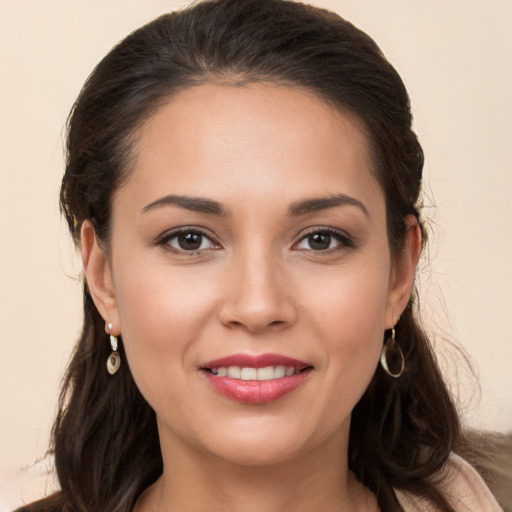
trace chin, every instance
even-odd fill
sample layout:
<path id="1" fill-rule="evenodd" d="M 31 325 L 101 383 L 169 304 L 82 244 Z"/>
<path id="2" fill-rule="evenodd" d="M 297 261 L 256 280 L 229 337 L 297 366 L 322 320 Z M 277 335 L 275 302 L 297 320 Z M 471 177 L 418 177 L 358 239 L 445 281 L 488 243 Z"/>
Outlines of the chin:
<path id="1" fill-rule="evenodd" d="M 264 466 L 280 464 L 302 457 L 313 448 L 321 444 L 328 434 L 324 432 L 317 432 L 309 430 L 302 425 L 297 425 L 295 429 L 292 425 L 283 426 L 284 422 L 279 423 L 259 421 L 252 425 L 246 424 L 230 431 L 228 436 L 228 429 L 220 429 L 215 437 L 210 437 L 205 447 L 211 453 L 231 464 L 242 466 Z"/>
<path id="2" fill-rule="evenodd" d="M 298 457 L 302 454 L 303 449 L 295 445 L 290 444 L 288 439 L 281 442 L 278 440 L 273 441 L 263 440 L 262 442 L 241 444 L 235 443 L 217 455 L 221 457 L 228 463 L 239 466 L 252 467 L 259 467 L 282 464 L 292 460 Z"/>

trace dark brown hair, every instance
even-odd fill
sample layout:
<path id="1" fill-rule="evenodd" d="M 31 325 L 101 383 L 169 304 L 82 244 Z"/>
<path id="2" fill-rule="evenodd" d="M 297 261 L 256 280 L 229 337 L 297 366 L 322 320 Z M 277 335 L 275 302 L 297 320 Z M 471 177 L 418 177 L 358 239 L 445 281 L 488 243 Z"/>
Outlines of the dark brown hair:
<path id="1" fill-rule="evenodd" d="M 98 238 L 108 245 L 112 194 L 131 171 L 132 147 L 138 126 L 179 90 L 207 82 L 238 84 L 266 81 L 307 89 L 361 121 L 367 134 L 376 176 L 385 193 L 389 244 L 394 255 L 400 254 L 404 241 L 406 215 L 418 216 L 424 153 L 411 127 L 412 120 L 409 99 L 402 80 L 371 38 L 332 12 L 285 0 L 207 0 L 157 19 L 128 36 L 103 59 L 88 78 L 74 106 L 68 122 L 67 163 L 61 191 L 61 207 L 77 246 L 83 221 L 92 220 Z M 108 375 L 104 364 L 110 352 L 102 320 L 84 283 L 84 327 L 64 380 L 59 411 L 54 425 L 52 446 L 61 491 L 26 510 L 60 510 L 68 512 L 130 512 L 139 494 L 161 475 L 162 462 L 154 412 L 141 396 L 126 364 L 115 376 Z M 402 510 L 392 489 L 396 488 L 424 496 L 444 511 L 453 511 L 432 479 L 459 445 L 461 435 L 458 415 L 438 369 L 429 341 L 417 322 L 415 305 L 412 298 L 398 323 L 396 334 L 405 356 L 406 366 L 402 377 L 393 380 L 379 366 L 370 385 L 353 412 L 349 446 L 349 465 L 361 482 L 374 492 L 381 508 L 388 511 Z"/>

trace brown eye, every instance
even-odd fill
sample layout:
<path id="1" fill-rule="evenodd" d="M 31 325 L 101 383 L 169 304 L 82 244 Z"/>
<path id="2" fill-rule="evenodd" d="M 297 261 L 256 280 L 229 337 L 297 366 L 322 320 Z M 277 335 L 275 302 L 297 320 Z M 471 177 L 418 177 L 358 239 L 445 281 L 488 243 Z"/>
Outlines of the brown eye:
<path id="1" fill-rule="evenodd" d="M 311 249 L 320 251 L 329 249 L 331 246 L 331 235 L 326 233 L 316 233 L 307 237 L 308 242 Z"/>
<path id="2" fill-rule="evenodd" d="M 345 248 L 351 248 L 354 246 L 350 237 L 346 234 L 337 231 L 324 229 L 312 232 L 303 237 L 294 248 L 299 250 L 303 250 L 319 252 L 328 252 L 338 250 Z"/>
<path id="3" fill-rule="evenodd" d="M 185 250 L 197 250 L 201 248 L 202 242 L 202 235 L 195 233 L 188 233 L 180 235 L 176 238 L 178 245 L 180 249 Z"/>
<path id="4" fill-rule="evenodd" d="M 196 231 L 185 231 L 176 233 L 166 238 L 163 242 L 169 246 L 174 250 L 178 252 L 195 252 L 208 249 L 215 248 L 215 245 L 207 236 L 200 232 Z"/>

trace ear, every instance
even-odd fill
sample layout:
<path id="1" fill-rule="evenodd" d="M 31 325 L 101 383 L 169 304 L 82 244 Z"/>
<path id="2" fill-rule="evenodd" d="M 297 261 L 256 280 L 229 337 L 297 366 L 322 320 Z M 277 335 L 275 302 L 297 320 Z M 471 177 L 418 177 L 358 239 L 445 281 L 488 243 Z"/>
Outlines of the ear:
<path id="1" fill-rule="evenodd" d="M 85 220 L 82 225 L 81 230 L 81 253 L 83 268 L 90 294 L 99 312 L 105 321 L 106 325 L 105 330 L 109 334 L 108 323 L 112 323 L 113 327 L 112 332 L 115 336 L 120 331 L 119 318 L 115 293 L 110 265 L 107 253 L 99 245 L 93 225 L 89 220 Z"/>
<path id="2" fill-rule="evenodd" d="M 388 298 L 388 304 L 386 316 L 386 329 L 393 328 L 407 305 L 411 295 L 417 266 L 421 252 L 422 244 L 422 236 L 418 221 L 415 216 L 410 215 L 405 218 L 406 231 L 403 250 L 399 256 L 394 259 L 391 273 L 390 286 Z"/>

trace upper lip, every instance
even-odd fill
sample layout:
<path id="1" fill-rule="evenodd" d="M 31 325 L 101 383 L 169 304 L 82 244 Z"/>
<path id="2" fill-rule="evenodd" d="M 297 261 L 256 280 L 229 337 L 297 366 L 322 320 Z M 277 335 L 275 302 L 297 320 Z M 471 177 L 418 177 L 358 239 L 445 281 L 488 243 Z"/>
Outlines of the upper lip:
<path id="1" fill-rule="evenodd" d="M 235 354 L 209 361 L 201 365 L 201 369 L 213 369 L 223 367 L 237 366 L 243 368 L 263 368 L 271 366 L 280 366 L 293 367 L 298 370 L 313 366 L 310 364 L 287 356 L 271 353 L 267 353 L 259 355 L 241 354 Z"/>

